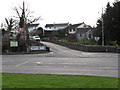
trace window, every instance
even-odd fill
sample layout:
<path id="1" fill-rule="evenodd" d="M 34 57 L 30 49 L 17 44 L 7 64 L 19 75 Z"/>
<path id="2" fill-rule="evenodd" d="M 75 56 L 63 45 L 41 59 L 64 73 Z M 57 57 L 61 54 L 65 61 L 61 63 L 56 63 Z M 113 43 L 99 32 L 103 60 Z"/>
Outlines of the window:
<path id="1" fill-rule="evenodd" d="M 91 38 L 91 34 L 89 34 L 89 38 Z"/>
<path id="2" fill-rule="evenodd" d="M 73 29 L 74 32 L 77 30 Z"/>
<path id="3" fill-rule="evenodd" d="M 79 34 L 80 37 L 82 37 L 82 34 Z"/>
<path id="4" fill-rule="evenodd" d="M 72 32 L 72 29 L 68 30 L 71 32 Z"/>

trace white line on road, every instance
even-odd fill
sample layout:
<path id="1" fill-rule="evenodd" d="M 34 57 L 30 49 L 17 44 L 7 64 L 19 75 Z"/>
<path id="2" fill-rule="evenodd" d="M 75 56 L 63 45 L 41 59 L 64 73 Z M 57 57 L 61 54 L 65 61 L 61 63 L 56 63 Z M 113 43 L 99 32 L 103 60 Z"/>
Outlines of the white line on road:
<path id="1" fill-rule="evenodd" d="M 59 63 L 62 64 L 74 64 L 72 63 Z"/>
<path id="2" fill-rule="evenodd" d="M 29 62 L 30 60 L 25 62 L 15 65 L 17 66 L 15 67 L 20 66 Z"/>
<path id="3" fill-rule="evenodd" d="M 72 63 L 43 63 L 46 64 L 74 64 Z"/>

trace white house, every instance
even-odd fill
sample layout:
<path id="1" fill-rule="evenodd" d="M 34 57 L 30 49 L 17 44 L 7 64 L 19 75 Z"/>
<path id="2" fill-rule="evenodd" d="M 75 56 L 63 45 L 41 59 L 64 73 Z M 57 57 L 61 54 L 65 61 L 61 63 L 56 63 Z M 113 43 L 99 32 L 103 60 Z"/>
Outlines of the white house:
<path id="1" fill-rule="evenodd" d="M 77 24 L 69 25 L 70 26 L 66 28 L 68 32 L 68 35 L 71 36 L 72 36 L 72 35 L 76 37 L 76 39 L 93 39 L 93 30 L 96 30 L 89 25 L 86 25 L 84 22 L 82 23 Z"/>
<path id="2" fill-rule="evenodd" d="M 77 29 L 82 28 L 91 28 L 91 26 L 87 25 L 83 22 L 84 23 L 75 24 L 71 25 L 67 28 L 68 32 L 68 34 L 75 34 L 77 30 Z"/>

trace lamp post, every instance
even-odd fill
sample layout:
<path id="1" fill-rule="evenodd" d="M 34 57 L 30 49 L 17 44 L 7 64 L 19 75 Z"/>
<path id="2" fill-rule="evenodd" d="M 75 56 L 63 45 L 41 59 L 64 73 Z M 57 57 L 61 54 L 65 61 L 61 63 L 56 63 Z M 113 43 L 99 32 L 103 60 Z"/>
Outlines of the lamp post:
<path id="1" fill-rule="evenodd" d="M 104 39 L 104 26 L 103 13 L 103 7 L 102 9 L 102 46 L 106 45 L 105 44 Z"/>

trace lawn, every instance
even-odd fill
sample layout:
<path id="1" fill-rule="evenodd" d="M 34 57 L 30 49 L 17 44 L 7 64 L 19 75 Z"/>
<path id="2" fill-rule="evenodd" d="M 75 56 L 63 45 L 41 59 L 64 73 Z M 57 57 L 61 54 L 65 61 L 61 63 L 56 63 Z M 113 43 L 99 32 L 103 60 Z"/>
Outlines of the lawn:
<path id="1" fill-rule="evenodd" d="M 82 40 L 77 40 L 77 43 L 82 43 L 87 44 L 91 44 L 91 40 L 84 39 Z"/>
<path id="2" fill-rule="evenodd" d="M 59 41 L 63 42 L 67 42 L 69 41 L 65 39 L 61 39 Z"/>
<path id="3" fill-rule="evenodd" d="M 2 81 L 3 79 L 2 86 L 4 88 L 118 88 L 118 78 L 106 77 L 90 76 L 73 75 L 49 75 L 33 74 L 19 74 L 7 73 L 3 73 L 2 76 Z"/>

